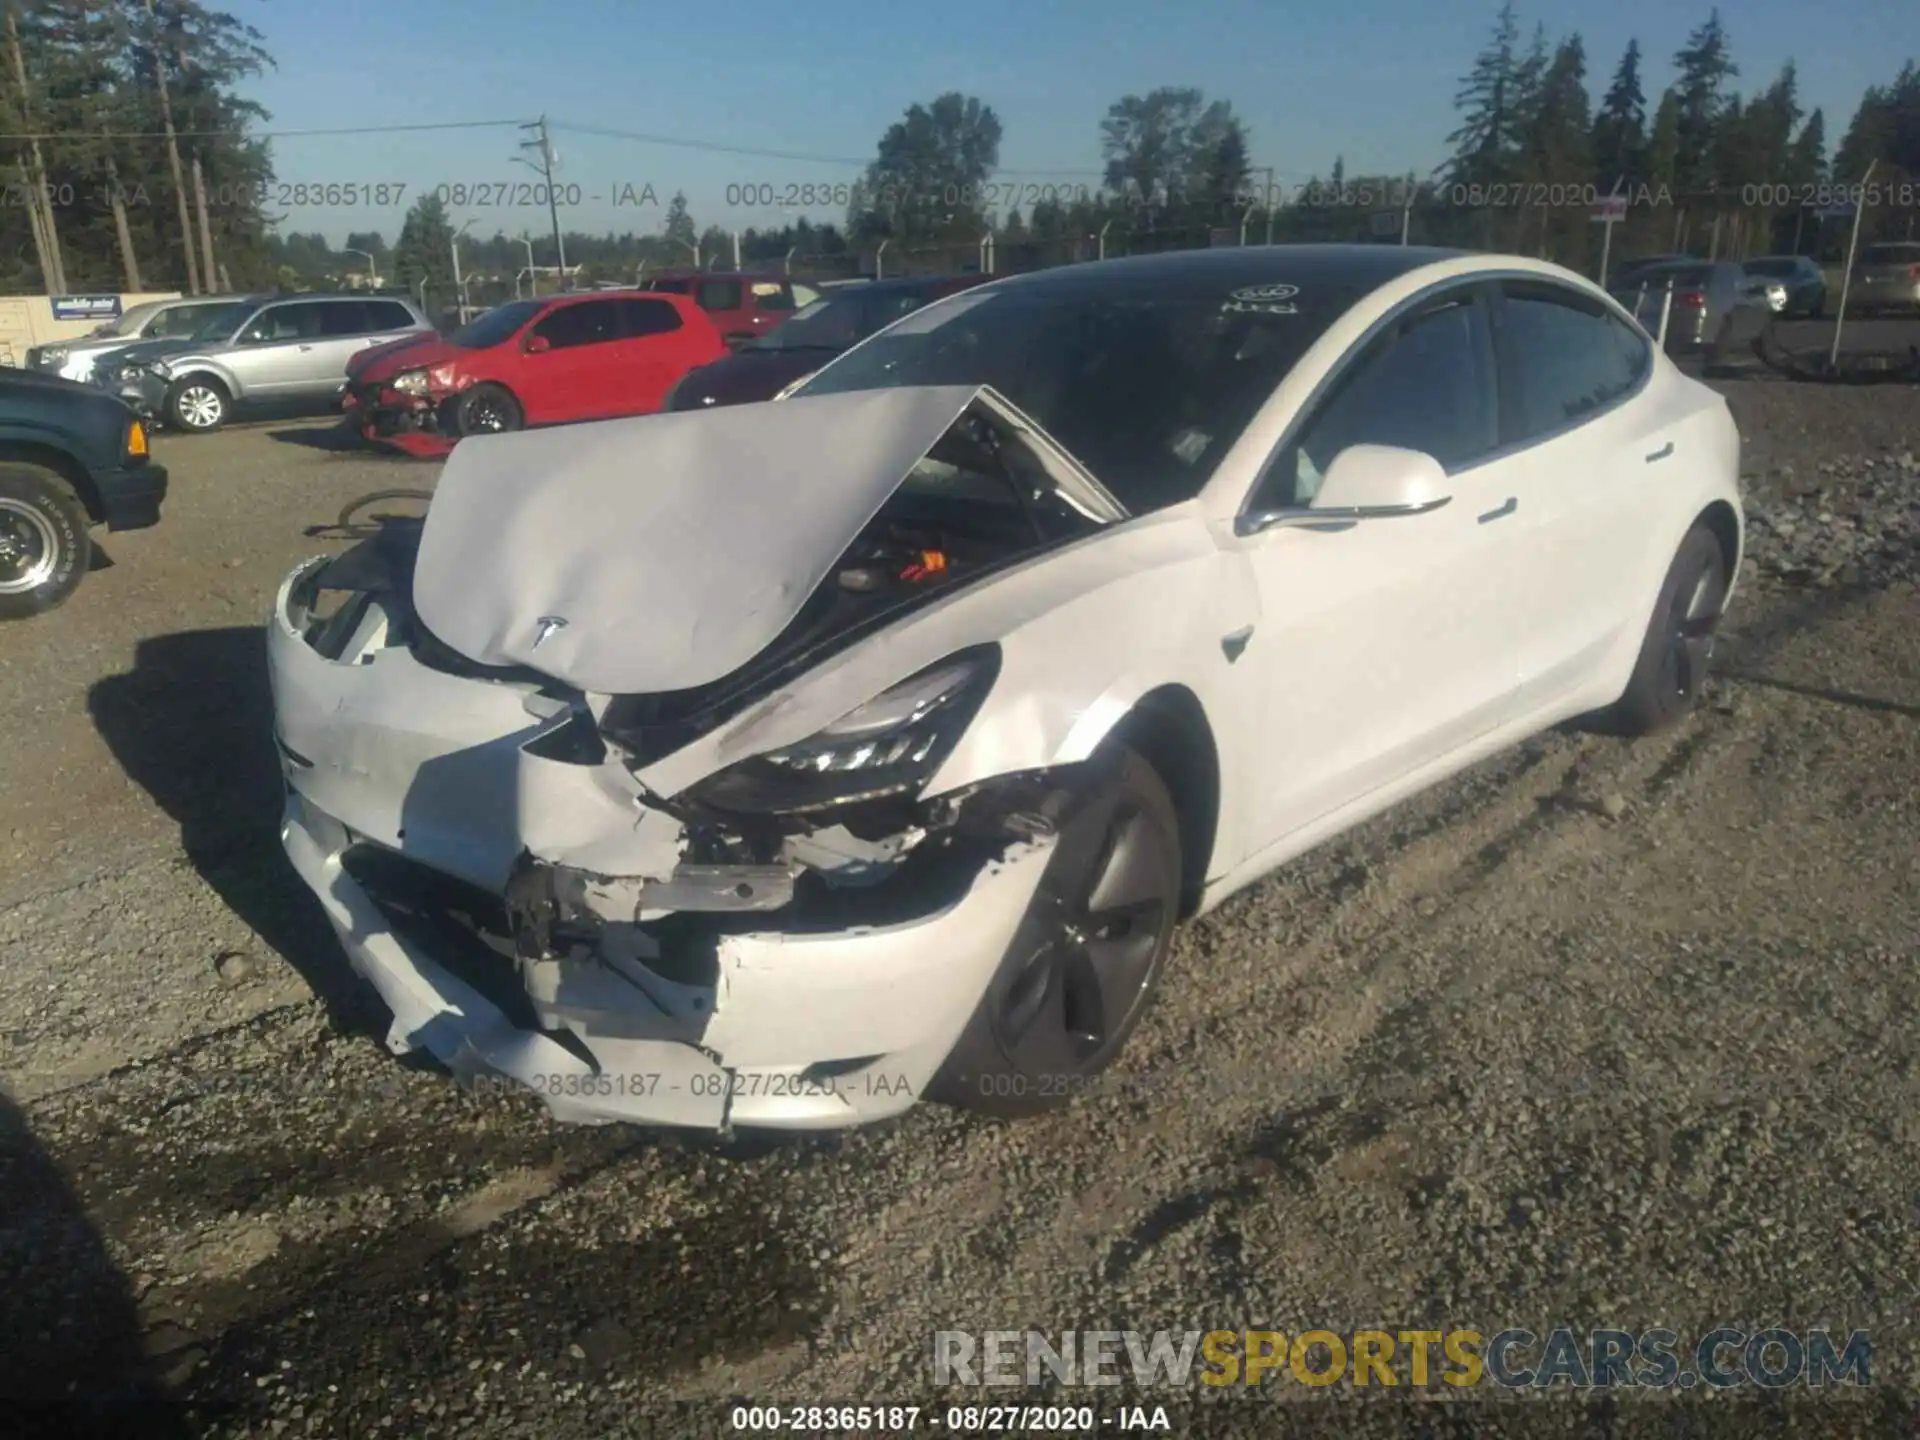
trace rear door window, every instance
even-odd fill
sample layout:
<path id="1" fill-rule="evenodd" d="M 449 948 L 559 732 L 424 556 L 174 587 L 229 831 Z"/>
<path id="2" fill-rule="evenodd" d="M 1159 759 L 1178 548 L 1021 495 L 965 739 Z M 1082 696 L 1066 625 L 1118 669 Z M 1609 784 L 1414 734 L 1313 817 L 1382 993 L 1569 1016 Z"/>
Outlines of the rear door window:
<path id="1" fill-rule="evenodd" d="M 546 339 L 555 350 L 609 342 L 618 339 L 620 335 L 617 301 L 589 301 L 562 306 L 543 318 L 534 328 L 533 333 Z"/>
<path id="2" fill-rule="evenodd" d="M 623 325 L 623 332 L 626 338 L 638 338 L 675 332 L 683 328 L 680 314 L 672 304 L 662 300 L 626 299 L 619 302 Z"/>
<path id="3" fill-rule="evenodd" d="M 336 338 L 357 336 L 368 333 L 371 328 L 368 323 L 367 303 L 357 300 L 323 301 L 322 335 Z"/>
<path id="4" fill-rule="evenodd" d="M 742 286 L 738 280 L 704 280 L 699 283 L 695 293 L 696 302 L 702 309 L 710 312 L 739 310 L 742 304 Z"/>
<path id="5" fill-rule="evenodd" d="M 1553 284 L 1506 283 L 1499 313 L 1503 393 L 1514 397 L 1513 413 L 1502 416 L 1502 443 L 1520 443 L 1540 438 L 1602 412 L 1634 392 L 1651 367 L 1651 349 L 1639 335 L 1597 300 Z"/>

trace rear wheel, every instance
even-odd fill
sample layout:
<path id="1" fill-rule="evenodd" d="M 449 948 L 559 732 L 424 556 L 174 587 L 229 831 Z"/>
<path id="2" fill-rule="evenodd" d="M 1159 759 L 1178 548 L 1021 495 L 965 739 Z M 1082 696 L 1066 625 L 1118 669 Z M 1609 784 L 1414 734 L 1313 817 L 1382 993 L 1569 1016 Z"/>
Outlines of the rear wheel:
<path id="1" fill-rule="evenodd" d="M 1165 962 L 1182 895 L 1181 839 L 1175 807 L 1160 776 L 1143 756 L 1117 745 L 1093 762 L 1085 786 L 1061 798 L 1053 817 L 1058 834 L 1045 874 L 1009 948 L 933 1087 L 936 1098 L 983 1113 L 1017 1118 L 1058 1108 L 1083 1091 L 1114 1060 L 1145 1012 Z"/>
<path id="2" fill-rule="evenodd" d="M 487 383 L 473 386 L 460 398 L 456 417 L 458 434 L 462 436 L 517 431 L 524 426 L 524 412 L 515 397 L 504 386 Z"/>
<path id="3" fill-rule="evenodd" d="M 1691 712 L 1699 700 L 1729 585 L 1728 561 L 1713 531 L 1698 523 L 1684 537 L 1664 581 L 1633 673 L 1623 697 L 1602 716 L 1599 728 L 1618 734 L 1645 735 L 1669 728 Z"/>
<path id="4" fill-rule="evenodd" d="M 218 429 L 227 421 L 232 402 L 225 388 L 217 381 L 207 376 L 191 375 L 174 382 L 168 391 L 166 412 L 171 425 L 183 431 L 207 433 Z"/>
<path id="5" fill-rule="evenodd" d="M 64 602 L 79 585 L 88 568 L 92 554 L 87 515 L 71 488 L 56 474 L 37 465 L 0 464 L 0 619 L 25 618 L 49 611 Z"/>

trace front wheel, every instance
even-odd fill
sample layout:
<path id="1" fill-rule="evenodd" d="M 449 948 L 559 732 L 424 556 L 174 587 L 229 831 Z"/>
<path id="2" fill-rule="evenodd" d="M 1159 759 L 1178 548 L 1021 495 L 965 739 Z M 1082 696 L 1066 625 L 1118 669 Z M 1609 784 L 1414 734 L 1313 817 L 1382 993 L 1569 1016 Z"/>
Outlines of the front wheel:
<path id="1" fill-rule="evenodd" d="M 219 382 L 204 376 L 188 376 L 174 382 L 168 391 L 166 409 L 170 423 L 180 430 L 199 433 L 209 433 L 220 428 L 228 418 L 231 406 L 230 396 Z"/>
<path id="2" fill-rule="evenodd" d="M 517 431 L 524 425 L 524 414 L 515 397 L 503 387 L 495 384 L 483 383 L 473 387 L 460 398 L 456 413 L 456 428 L 460 436 Z"/>
<path id="3" fill-rule="evenodd" d="M 0 619 L 19 619 L 41 614 L 62 604 L 79 585 L 90 564 L 92 554 L 87 515 L 68 485 L 56 473 L 34 465 L 8 464 L 0 467 Z"/>
<path id="4" fill-rule="evenodd" d="M 1697 524 L 1684 536 L 1662 586 L 1632 676 L 1622 697 L 1602 716 L 1600 728 L 1617 734 L 1646 735 L 1670 728 L 1691 712 L 1698 702 L 1730 583 L 1728 560 L 1716 535 L 1705 524 Z"/>
<path id="5" fill-rule="evenodd" d="M 977 1112 L 1011 1118 L 1055 1110 L 1088 1089 L 1119 1053 L 1148 1006 L 1168 954 L 1182 895 L 1181 839 L 1175 807 L 1159 774 L 1141 754 L 1117 745 L 1090 763 L 1086 783 L 1059 795 L 1051 807 L 1058 837 L 1038 889 L 985 993 L 933 1085 L 935 1097 Z"/>

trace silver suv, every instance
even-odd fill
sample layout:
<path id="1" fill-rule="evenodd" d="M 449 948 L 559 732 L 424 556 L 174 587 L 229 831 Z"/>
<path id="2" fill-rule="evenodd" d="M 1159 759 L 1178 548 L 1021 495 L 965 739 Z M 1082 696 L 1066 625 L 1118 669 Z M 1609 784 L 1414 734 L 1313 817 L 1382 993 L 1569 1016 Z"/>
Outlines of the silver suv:
<path id="1" fill-rule="evenodd" d="M 155 415 L 172 428 L 201 434 L 218 429 L 240 408 L 261 403 L 299 405 L 332 402 L 344 388 L 349 360 L 361 350 L 415 333 L 432 333 L 435 328 L 412 302 L 400 296 L 299 294 L 268 298 L 250 309 L 228 333 L 211 337 L 204 331 L 193 345 L 121 371 L 119 392 L 145 414 Z"/>

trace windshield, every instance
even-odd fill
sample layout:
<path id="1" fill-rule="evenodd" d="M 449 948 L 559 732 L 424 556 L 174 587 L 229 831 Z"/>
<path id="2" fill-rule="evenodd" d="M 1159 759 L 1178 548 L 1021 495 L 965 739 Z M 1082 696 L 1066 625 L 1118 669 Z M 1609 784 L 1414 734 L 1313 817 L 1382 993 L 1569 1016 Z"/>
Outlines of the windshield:
<path id="1" fill-rule="evenodd" d="M 151 307 L 141 306 L 125 312 L 120 316 L 95 328 L 88 338 L 122 338 L 135 334 L 140 324 L 151 311 Z"/>
<path id="2" fill-rule="evenodd" d="M 1338 287 L 1309 299 L 1280 284 L 1224 291 L 1217 285 L 1154 283 L 1108 276 L 1088 282 L 1063 278 L 962 293 L 938 302 L 833 362 L 793 392 L 799 396 L 914 385 L 989 384 L 1039 423 L 1136 515 L 1193 498 L 1274 388 L 1357 292 Z"/>
<path id="3" fill-rule="evenodd" d="M 485 313 L 447 337 L 449 344 L 468 349 L 485 349 L 504 342 L 544 308 L 546 301 L 523 300 L 503 304 Z"/>
<path id="4" fill-rule="evenodd" d="M 225 340 L 246 316 L 256 308 L 251 301 L 221 307 L 208 313 L 201 324 L 188 338 L 193 342 L 207 343 Z"/>
<path id="5" fill-rule="evenodd" d="M 1748 274 L 1765 277 L 1780 278 L 1790 278 L 1798 272 L 1798 262 L 1793 260 L 1779 259 L 1761 259 L 1747 262 L 1744 268 Z"/>

